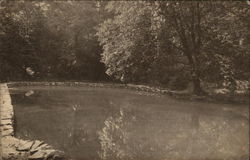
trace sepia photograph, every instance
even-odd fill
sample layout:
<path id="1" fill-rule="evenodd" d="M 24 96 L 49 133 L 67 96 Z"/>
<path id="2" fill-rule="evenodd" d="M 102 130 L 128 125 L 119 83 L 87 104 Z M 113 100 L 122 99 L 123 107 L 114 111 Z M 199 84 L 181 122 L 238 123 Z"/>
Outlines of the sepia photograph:
<path id="1" fill-rule="evenodd" d="M 250 160 L 250 105 L 250 1 L 246 0 L 237 1 L 229 0 L 118 0 L 114 1 L 106 0 L 0 0 L 0 160 Z"/>

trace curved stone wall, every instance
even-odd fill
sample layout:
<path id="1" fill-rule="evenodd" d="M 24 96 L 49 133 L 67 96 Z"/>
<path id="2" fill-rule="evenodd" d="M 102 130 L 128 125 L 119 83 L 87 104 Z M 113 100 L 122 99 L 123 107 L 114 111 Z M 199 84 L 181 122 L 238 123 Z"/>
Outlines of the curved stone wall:
<path id="1" fill-rule="evenodd" d="M 20 139 L 14 137 L 14 127 L 13 129 L 14 116 L 13 107 L 11 103 L 11 99 L 7 84 L 0 84 L 0 133 L 1 137 L 0 140 L 1 144 L 0 149 L 0 156 L 1 160 L 17 160 L 21 159 L 38 160 L 45 160 L 49 159 L 53 160 L 58 159 L 64 159 L 64 155 L 63 152 L 53 149 L 53 147 L 47 144 L 46 144 L 42 141 L 37 140 L 33 141 L 29 141 Z"/>

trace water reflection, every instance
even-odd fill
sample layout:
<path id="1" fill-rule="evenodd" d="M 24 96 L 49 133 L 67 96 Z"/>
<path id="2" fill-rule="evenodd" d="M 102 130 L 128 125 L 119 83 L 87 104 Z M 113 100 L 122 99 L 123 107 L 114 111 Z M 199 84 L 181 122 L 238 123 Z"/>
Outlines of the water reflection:
<path id="1" fill-rule="evenodd" d="M 151 118 L 142 112 L 139 117 L 136 117 L 136 113 L 132 110 L 127 108 L 120 108 L 120 111 L 116 114 L 107 118 L 104 123 L 105 124 L 102 130 L 98 132 L 98 134 L 101 146 L 101 150 L 99 153 L 100 158 L 104 160 L 136 160 L 140 159 L 147 160 L 158 160 L 167 158 L 172 156 L 172 158 L 179 154 L 177 149 L 179 148 L 178 143 L 183 143 L 183 139 L 187 139 L 188 138 L 187 134 L 176 135 L 168 138 L 169 131 L 171 134 L 171 130 L 167 131 L 164 127 L 154 126 L 150 119 Z M 148 117 L 149 121 L 148 122 L 143 119 Z M 179 137 L 181 140 L 177 140 Z M 184 145 L 182 149 L 186 147 Z M 172 154 L 169 152 L 173 152 Z M 165 141 L 162 140 L 165 139 Z"/>
<path id="2" fill-rule="evenodd" d="M 187 103 L 169 99 L 165 97 L 152 96 L 136 94 L 119 90 L 95 89 L 69 90 L 60 88 L 54 89 L 49 88 L 37 90 L 32 88 L 24 90 L 20 93 L 12 95 L 17 124 L 17 135 L 22 138 L 42 140 L 63 151 L 72 159 L 77 160 L 160 160 L 168 159 L 175 160 L 183 159 L 187 160 L 200 159 L 198 160 L 213 159 L 237 159 L 246 158 L 249 151 L 249 123 L 247 117 L 243 118 L 247 110 L 238 110 L 224 106 L 228 110 L 222 110 L 220 105 L 216 106 L 203 103 Z"/>
<path id="3" fill-rule="evenodd" d="M 126 132 L 126 128 L 127 128 L 130 122 L 129 122 L 127 117 L 125 117 L 123 109 L 120 109 L 120 111 L 118 115 L 108 117 L 104 122 L 104 128 L 98 133 L 100 141 L 101 147 L 101 151 L 99 152 L 100 158 L 105 160 L 108 159 L 122 159 L 127 155 L 124 146 L 126 146 L 126 143 L 128 139 L 128 136 Z M 127 118 L 126 124 L 125 122 L 124 118 Z"/>
<path id="4" fill-rule="evenodd" d="M 28 97 L 34 94 L 35 92 L 32 90 L 30 90 L 24 94 L 26 95 L 24 96 Z"/>
<path id="5" fill-rule="evenodd" d="M 100 158 L 104 160 L 136 160 L 141 159 L 145 160 L 180 159 L 184 157 L 189 160 L 194 159 L 219 159 L 219 157 L 225 157 L 225 159 L 238 159 L 240 155 L 236 155 L 240 152 L 244 153 L 242 157 L 247 157 L 247 145 L 239 146 L 244 143 L 242 137 L 247 138 L 246 130 L 240 134 L 236 133 L 238 128 L 241 131 L 240 126 L 236 127 L 236 123 L 237 123 L 221 117 L 213 117 L 213 119 L 206 116 L 200 117 L 198 113 L 183 115 L 182 119 L 175 118 L 175 123 L 170 119 L 164 119 L 164 117 L 159 117 L 165 124 L 165 125 L 155 121 L 155 117 L 149 117 L 142 112 L 139 115 L 147 117 L 149 121 L 141 121 L 132 110 L 125 108 L 121 108 L 119 112 L 116 114 L 107 118 L 104 123 L 105 124 L 101 131 L 98 132 L 98 136 L 100 141 L 101 147 L 99 154 Z M 242 125 L 247 125 L 247 121 L 245 121 Z M 179 116 L 177 114 L 173 112 L 174 116 Z M 231 130 L 231 134 L 227 132 Z M 232 139 L 229 137 L 235 137 Z"/>

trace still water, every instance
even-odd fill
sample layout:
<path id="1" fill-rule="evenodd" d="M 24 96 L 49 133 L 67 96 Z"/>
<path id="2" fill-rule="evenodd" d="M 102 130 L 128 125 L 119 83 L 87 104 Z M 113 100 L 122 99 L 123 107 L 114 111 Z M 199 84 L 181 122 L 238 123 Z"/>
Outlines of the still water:
<path id="1" fill-rule="evenodd" d="M 239 160 L 249 158 L 249 109 L 247 105 L 242 105 L 220 104 L 200 102 L 184 101 L 177 100 L 170 97 L 123 89 L 80 87 L 45 87 L 32 86 L 24 87 L 10 88 L 11 95 L 15 113 L 16 123 L 16 136 L 25 139 L 42 140 L 56 148 L 65 152 L 70 159 L 77 160 L 183 160 L 221 160 Z"/>

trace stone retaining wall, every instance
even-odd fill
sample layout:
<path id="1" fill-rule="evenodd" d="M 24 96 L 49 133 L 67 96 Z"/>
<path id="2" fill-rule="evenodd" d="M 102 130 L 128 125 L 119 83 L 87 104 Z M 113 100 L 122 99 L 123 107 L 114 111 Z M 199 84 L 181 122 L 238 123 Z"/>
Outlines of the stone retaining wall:
<path id="1" fill-rule="evenodd" d="M 110 83 L 100 83 L 80 82 L 71 82 L 73 81 L 67 82 L 29 82 L 25 81 L 27 82 L 9 82 L 8 85 L 9 87 L 28 86 L 72 86 L 87 87 L 118 88 L 122 88 L 134 90 L 138 91 L 142 91 L 154 94 L 168 95 L 173 97 L 174 98 L 185 100 L 191 100 L 208 102 L 223 103 L 228 103 L 245 104 L 249 104 L 249 96 L 245 97 L 241 97 L 236 95 L 233 98 L 226 94 L 226 95 L 217 94 L 213 93 L 209 93 L 205 95 L 200 96 L 192 94 L 193 93 L 187 90 L 181 91 L 175 91 L 160 87 L 153 87 L 145 85 L 128 84 Z"/>
<path id="2" fill-rule="evenodd" d="M 10 87 L 29 86 L 61 86 L 84 87 L 88 87 L 115 88 L 129 89 L 132 90 L 147 92 L 155 94 L 159 94 L 172 96 L 176 98 L 187 99 L 194 99 L 201 100 L 205 98 L 204 96 L 194 96 L 190 97 L 191 94 L 189 92 L 185 91 L 175 91 L 164 88 L 158 87 L 153 87 L 145 85 L 129 84 L 109 83 L 99 83 L 79 82 L 9 82 L 8 85 Z"/>
<path id="3" fill-rule="evenodd" d="M 0 159 L 3 160 L 17 160 L 22 159 L 22 160 L 26 159 L 33 160 L 45 160 L 49 159 L 53 160 L 58 159 L 63 159 L 64 157 L 63 153 L 57 150 L 53 149 L 53 147 L 47 144 L 46 144 L 42 141 L 37 140 L 33 141 L 29 141 L 20 139 L 14 137 L 13 118 L 14 116 L 13 107 L 11 103 L 11 99 L 7 84 L 0 84 L 0 134 L 1 136 L 0 140 L 1 144 L 0 149 Z"/>
<path id="4" fill-rule="evenodd" d="M 135 90 L 150 92 L 166 94 L 170 94 L 170 95 L 174 92 L 167 89 L 160 88 L 147 86 L 145 85 L 126 84 L 108 83 L 97 83 L 79 82 L 12 82 L 8 83 L 9 88 L 10 87 L 27 86 L 70 86 L 89 87 L 99 87 L 118 88 L 123 88 Z"/>

